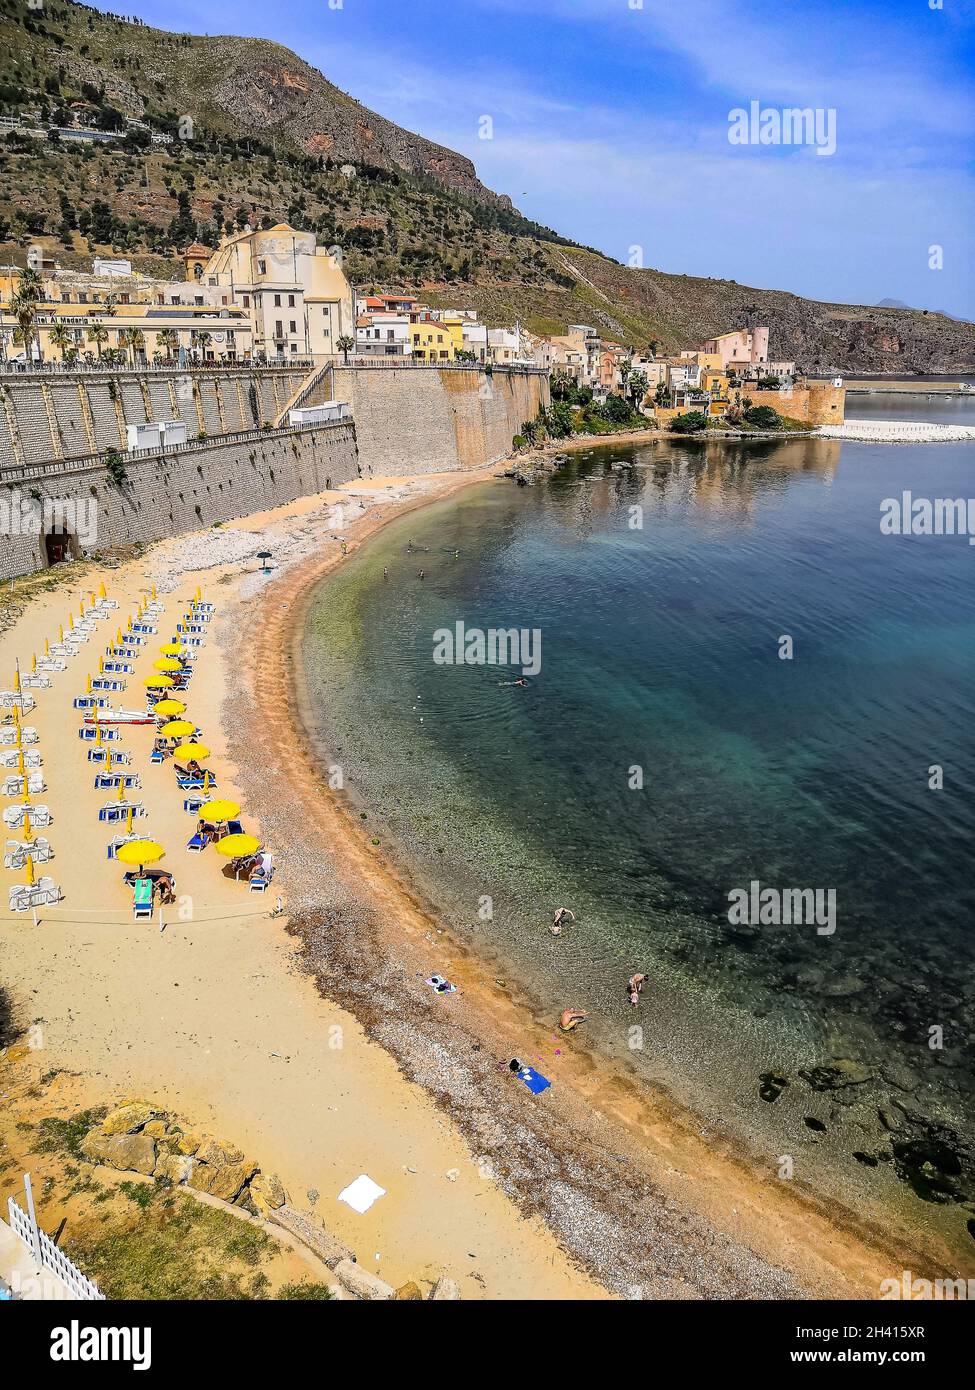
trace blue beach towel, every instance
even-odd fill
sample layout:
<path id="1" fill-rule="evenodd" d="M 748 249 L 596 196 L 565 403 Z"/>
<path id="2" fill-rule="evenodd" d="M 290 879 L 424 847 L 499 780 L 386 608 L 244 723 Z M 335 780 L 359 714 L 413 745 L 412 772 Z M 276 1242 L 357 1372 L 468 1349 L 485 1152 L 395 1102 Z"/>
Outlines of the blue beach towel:
<path id="1" fill-rule="evenodd" d="M 524 1066 L 518 1073 L 519 1077 L 533 1094 L 537 1095 L 550 1087 L 551 1082 L 546 1078 L 529 1066 Z"/>

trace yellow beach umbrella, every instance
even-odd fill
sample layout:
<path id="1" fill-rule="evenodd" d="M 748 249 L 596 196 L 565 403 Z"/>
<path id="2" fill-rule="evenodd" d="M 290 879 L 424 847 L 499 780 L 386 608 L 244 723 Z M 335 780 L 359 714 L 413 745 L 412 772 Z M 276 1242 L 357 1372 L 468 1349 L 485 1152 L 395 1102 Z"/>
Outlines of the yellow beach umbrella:
<path id="1" fill-rule="evenodd" d="M 170 642 L 161 646 L 160 651 L 163 656 L 177 656 L 183 648 L 179 642 Z"/>
<path id="2" fill-rule="evenodd" d="M 175 683 L 171 677 L 162 674 L 148 677 L 144 681 L 145 686 L 150 689 L 155 688 L 162 689 L 171 688 Z"/>
<path id="3" fill-rule="evenodd" d="M 189 760 L 202 761 L 210 756 L 210 749 L 201 744 L 193 742 L 180 744 L 175 748 L 174 753 Z"/>
<path id="4" fill-rule="evenodd" d="M 23 748 L 21 746 L 18 751 L 18 770 L 21 775 L 24 775 L 26 770 L 25 765 Z"/>
<path id="5" fill-rule="evenodd" d="M 192 735 L 195 731 L 195 726 L 189 721 L 176 719 L 168 722 L 159 729 L 160 737 L 178 739 Z"/>
<path id="6" fill-rule="evenodd" d="M 183 663 L 174 657 L 168 656 L 162 656 L 153 663 L 155 669 L 164 672 L 174 672 L 183 670 Z"/>
<path id="7" fill-rule="evenodd" d="M 92 693 L 92 678 L 90 674 L 87 677 L 87 693 Z"/>
<path id="8" fill-rule="evenodd" d="M 26 882 L 28 886 L 33 886 L 35 882 L 34 868 L 32 856 L 28 853 L 25 863 L 26 877 Z"/>
<path id="9" fill-rule="evenodd" d="M 131 834 L 132 832 L 134 816 L 134 807 L 130 806 L 127 811 L 126 824 L 126 833 Z"/>
<path id="10" fill-rule="evenodd" d="M 36 673 L 37 669 L 37 660 L 36 653 L 32 655 L 32 663 L 31 668 L 33 673 Z"/>
<path id="11" fill-rule="evenodd" d="M 161 700 L 156 703 L 154 711 L 157 715 L 169 717 L 177 716 L 185 712 L 186 707 L 184 703 L 178 700 L 169 698 Z"/>
<path id="12" fill-rule="evenodd" d="M 116 850 L 116 858 L 121 862 L 141 867 L 148 863 L 156 862 L 166 856 L 163 847 L 156 842 L 147 839 L 128 841 Z"/>
<path id="13" fill-rule="evenodd" d="M 256 854 L 261 847 L 261 841 L 252 835 L 244 834 L 237 834 L 224 837 L 216 842 L 215 847 L 220 854 L 230 858 L 240 858 Z"/>
<path id="14" fill-rule="evenodd" d="M 23 824 L 23 831 L 24 841 L 29 844 L 33 841 L 33 832 L 29 813 L 24 815 Z"/>
<path id="15" fill-rule="evenodd" d="M 99 657 L 99 674 L 104 674 L 105 667 L 104 662 L 104 657 Z"/>
<path id="16" fill-rule="evenodd" d="M 45 656 L 50 656 L 49 640 L 45 637 L 44 646 L 44 652 Z"/>
<path id="17" fill-rule="evenodd" d="M 69 629 L 73 630 L 74 627 L 73 614 L 69 612 Z"/>
<path id="18" fill-rule="evenodd" d="M 58 637 L 59 643 L 63 643 L 64 637 L 64 631 L 63 624 L 59 624 L 59 635 Z"/>
<path id="19" fill-rule="evenodd" d="M 99 596 L 103 599 L 107 597 L 107 593 L 106 588 L 104 581 L 101 581 L 99 588 Z"/>
<path id="20" fill-rule="evenodd" d="M 13 688 L 15 692 L 19 692 L 21 688 L 21 684 L 19 666 L 15 670 Z"/>
<path id="21" fill-rule="evenodd" d="M 241 809 L 239 804 L 229 800 L 219 799 L 204 803 L 199 809 L 197 814 L 201 818 L 215 824 L 225 823 L 238 817 Z"/>
<path id="22" fill-rule="evenodd" d="M 154 601 L 157 596 L 157 587 L 155 583 L 151 587 L 151 596 Z"/>
<path id="23" fill-rule="evenodd" d="M 82 599 L 79 604 L 79 615 L 84 618 L 85 610 L 84 600 Z"/>

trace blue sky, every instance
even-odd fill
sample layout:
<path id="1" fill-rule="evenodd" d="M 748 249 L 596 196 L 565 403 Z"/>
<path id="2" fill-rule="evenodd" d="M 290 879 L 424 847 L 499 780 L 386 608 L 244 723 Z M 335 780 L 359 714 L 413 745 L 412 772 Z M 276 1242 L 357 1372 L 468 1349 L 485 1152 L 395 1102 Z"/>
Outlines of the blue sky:
<path id="1" fill-rule="evenodd" d="M 136 0 L 135 13 L 162 28 L 200 33 L 240 33 L 272 38 L 296 51 L 345 91 L 392 120 L 470 156 L 485 184 L 509 194 L 524 213 L 608 254 L 672 272 L 732 278 L 747 284 L 788 289 L 815 298 L 870 304 L 887 297 L 975 319 L 975 286 L 971 250 L 975 211 L 972 146 L 975 123 L 975 0 L 715 0 L 340 0 L 296 0 L 275 10 L 251 0 Z M 755 102 L 766 108 L 809 107 L 835 111 L 836 153 L 821 157 L 812 146 L 734 145 L 729 142 L 729 111 Z M 493 139 L 480 139 L 484 115 L 493 118 Z M 931 269 L 932 247 L 941 247 L 942 269 Z"/>

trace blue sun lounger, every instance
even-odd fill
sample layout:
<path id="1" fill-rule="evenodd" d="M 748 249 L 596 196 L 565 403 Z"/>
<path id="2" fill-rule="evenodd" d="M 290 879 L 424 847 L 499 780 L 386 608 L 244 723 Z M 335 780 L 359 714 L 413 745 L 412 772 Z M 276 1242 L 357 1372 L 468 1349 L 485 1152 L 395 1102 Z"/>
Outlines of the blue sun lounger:
<path id="1" fill-rule="evenodd" d="M 133 911 L 135 920 L 151 918 L 153 909 L 153 880 L 140 878 L 133 881 Z"/>

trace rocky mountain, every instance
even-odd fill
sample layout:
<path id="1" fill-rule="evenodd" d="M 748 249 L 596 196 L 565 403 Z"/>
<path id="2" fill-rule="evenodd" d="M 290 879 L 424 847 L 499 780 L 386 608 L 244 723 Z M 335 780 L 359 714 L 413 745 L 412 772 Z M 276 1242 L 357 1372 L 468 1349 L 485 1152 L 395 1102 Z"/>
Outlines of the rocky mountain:
<path id="1" fill-rule="evenodd" d="M 110 144 L 84 145 L 12 132 L 0 137 L 0 261 L 23 265 L 27 246 L 40 241 L 65 265 L 86 265 L 93 254 L 125 254 L 142 270 L 181 276 L 178 252 L 195 238 L 208 243 L 242 226 L 288 220 L 343 248 L 347 271 L 354 282 L 415 290 L 432 304 L 473 306 L 492 325 L 520 320 L 535 332 L 559 332 L 570 322 L 590 322 L 610 338 L 638 347 L 681 348 L 752 321 L 770 324 L 772 353 L 815 373 L 899 373 L 975 371 L 975 325 L 898 306 L 855 306 L 812 302 L 786 292 L 627 267 L 521 216 L 507 197 L 483 186 L 471 161 L 366 109 L 298 56 L 269 40 L 172 34 L 65 0 L 0 0 L 0 115 L 17 118 L 26 110 L 30 127 L 66 127 L 79 110 L 85 124 L 125 133 L 127 119 L 145 123 Z M 171 145 L 151 144 L 150 131 L 171 135 Z"/>

